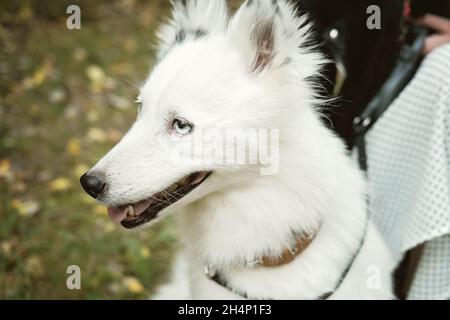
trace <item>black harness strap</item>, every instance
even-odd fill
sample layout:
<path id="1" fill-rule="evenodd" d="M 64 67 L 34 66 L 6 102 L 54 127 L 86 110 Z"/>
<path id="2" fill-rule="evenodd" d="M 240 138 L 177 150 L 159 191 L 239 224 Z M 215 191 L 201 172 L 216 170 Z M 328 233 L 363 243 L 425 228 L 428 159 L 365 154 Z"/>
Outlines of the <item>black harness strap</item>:
<path id="1" fill-rule="evenodd" d="M 376 95 L 371 101 L 361 115 L 354 119 L 353 125 L 356 136 L 356 146 L 358 153 L 359 164 L 362 170 L 367 171 L 367 160 L 365 140 L 365 136 L 368 131 L 388 108 L 394 100 L 406 86 L 410 81 L 414 75 L 419 65 L 422 58 L 422 50 L 427 33 L 425 29 L 418 27 L 412 27 L 411 31 L 415 34 L 415 41 L 410 45 L 405 43 L 401 50 L 394 69 L 388 79 Z"/>

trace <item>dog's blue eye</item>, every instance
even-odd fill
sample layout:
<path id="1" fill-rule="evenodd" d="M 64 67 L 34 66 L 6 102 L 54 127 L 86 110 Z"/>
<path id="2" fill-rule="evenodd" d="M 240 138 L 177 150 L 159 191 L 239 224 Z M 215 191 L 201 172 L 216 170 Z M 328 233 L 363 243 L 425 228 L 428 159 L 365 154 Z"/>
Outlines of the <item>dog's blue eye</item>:
<path id="1" fill-rule="evenodd" d="M 179 119 L 175 119 L 172 124 L 172 129 L 178 134 L 182 135 L 186 135 L 192 132 L 194 127 L 192 127 L 194 126 L 185 120 Z"/>

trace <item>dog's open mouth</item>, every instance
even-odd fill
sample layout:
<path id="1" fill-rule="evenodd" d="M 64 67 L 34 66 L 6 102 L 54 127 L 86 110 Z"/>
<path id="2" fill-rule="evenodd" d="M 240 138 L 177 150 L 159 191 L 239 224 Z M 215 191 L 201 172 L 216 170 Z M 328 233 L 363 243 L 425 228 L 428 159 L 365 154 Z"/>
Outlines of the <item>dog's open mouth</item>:
<path id="1" fill-rule="evenodd" d="M 209 177 L 212 172 L 203 171 L 191 174 L 178 181 L 167 188 L 153 195 L 149 198 L 136 203 L 114 207 L 108 207 L 108 212 L 112 220 L 120 224 L 127 229 L 133 229 L 156 218 L 159 212 L 173 204 L 181 199 L 205 181 Z"/>

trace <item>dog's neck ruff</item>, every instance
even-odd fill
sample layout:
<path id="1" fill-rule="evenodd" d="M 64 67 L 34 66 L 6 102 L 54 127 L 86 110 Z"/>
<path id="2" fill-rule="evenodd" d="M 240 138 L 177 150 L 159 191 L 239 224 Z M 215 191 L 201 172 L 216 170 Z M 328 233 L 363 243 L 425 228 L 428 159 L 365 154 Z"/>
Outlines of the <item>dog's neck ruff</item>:
<path id="1" fill-rule="evenodd" d="M 244 264 L 244 267 L 249 268 L 255 268 L 259 267 L 272 268 L 282 266 L 291 262 L 303 252 L 312 242 L 317 234 L 307 237 L 303 236 L 298 238 L 295 246 L 284 250 L 279 258 L 275 258 L 264 256 L 256 260 Z M 326 300 L 338 289 L 344 280 L 357 256 L 359 255 L 365 240 L 367 232 L 369 219 L 366 214 L 365 225 L 363 235 L 359 242 L 358 246 L 338 280 L 332 291 L 326 292 L 311 300 Z M 237 290 L 231 287 L 226 279 L 220 272 L 220 271 L 210 264 L 205 264 L 204 271 L 206 276 L 211 280 L 215 282 L 219 285 L 246 299 L 253 299 L 249 295 L 241 290 Z M 263 299 L 266 300 L 271 300 L 270 296 Z"/>

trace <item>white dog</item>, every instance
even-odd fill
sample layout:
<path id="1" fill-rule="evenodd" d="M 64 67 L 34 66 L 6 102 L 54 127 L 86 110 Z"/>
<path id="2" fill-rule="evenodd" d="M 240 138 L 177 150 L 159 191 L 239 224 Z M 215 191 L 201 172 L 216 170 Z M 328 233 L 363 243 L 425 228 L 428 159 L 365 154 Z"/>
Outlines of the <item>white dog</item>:
<path id="1" fill-rule="evenodd" d="M 173 18 L 159 31 L 158 63 L 143 86 L 138 99 L 140 108 L 137 120 L 122 141 L 81 178 L 81 183 L 88 193 L 106 205 L 112 219 L 127 229 L 139 229 L 154 223 L 171 213 L 178 218 L 184 248 L 175 265 L 173 281 L 158 291 L 157 299 L 367 299 L 392 297 L 391 282 L 392 261 L 382 239 L 368 218 L 363 175 L 346 153 L 343 143 L 323 125 L 318 107 L 320 101 L 314 90 L 314 80 L 325 60 L 311 44 L 306 18 L 299 18 L 292 6 L 285 1 L 263 0 L 246 0 L 233 17 L 229 18 L 224 0 L 174 1 Z M 187 158 L 178 151 L 187 149 L 200 134 L 212 129 L 225 131 L 232 128 L 247 129 L 268 129 L 272 134 L 270 140 L 279 162 L 269 174 L 262 171 L 263 163 L 220 163 L 216 161 L 191 161 L 205 158 L 204 148 L 193 148 Z M 260 157 L 262 145 L 251 141 L 245 150 L 246 156 L 253 147 Z"/>

